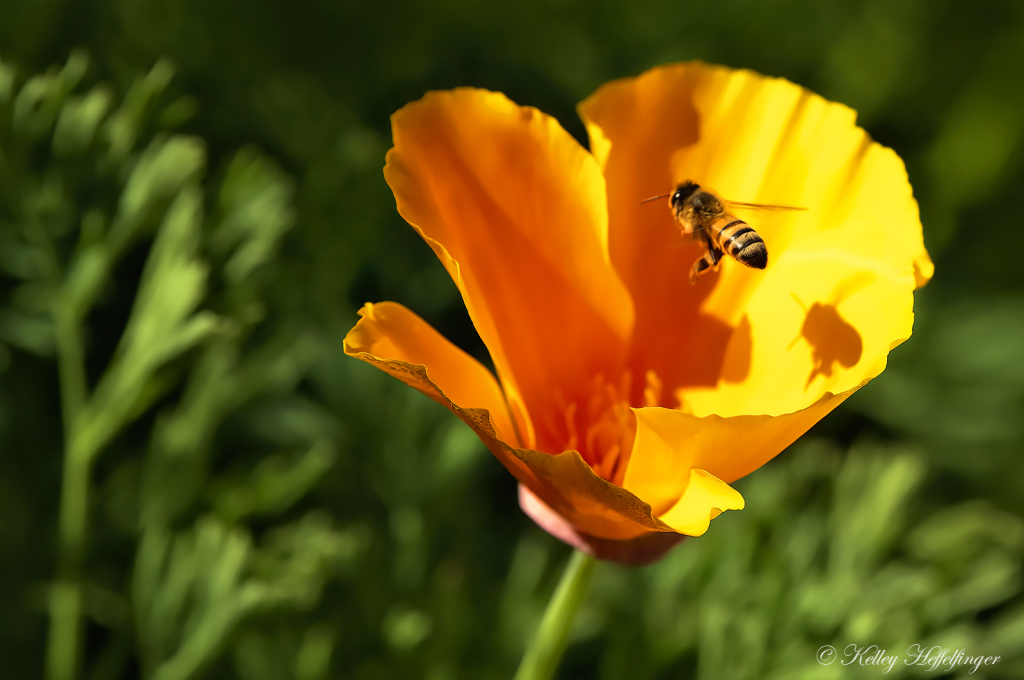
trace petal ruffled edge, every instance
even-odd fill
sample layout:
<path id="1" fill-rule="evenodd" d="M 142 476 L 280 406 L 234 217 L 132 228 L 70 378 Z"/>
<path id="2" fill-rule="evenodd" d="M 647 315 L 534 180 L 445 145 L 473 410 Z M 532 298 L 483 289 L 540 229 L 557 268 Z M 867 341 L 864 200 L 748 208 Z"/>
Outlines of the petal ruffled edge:
<path id="1" fill-rule="evenodd" d="M 457 381 L 460 375 L 491 385 L 477 393 L 492 394 L 500 390 L 494 377 L 481 364 L 451 343 L 411 311 L 396 303 L 367 304 L 361 311 L 362 318 L 346 337 L 344 349 L 347 354 L 375 366 L 445 406 L 468 425 L 514 477 L 579 532 L 599 541 L 629 541 L 656 532 L 675 533 L 672 528 L 652 515 L 651 507 L 632 493 L 597 476 L 576 451 L 567 451 L 554 455 L 508 445 L 495 423 L 495 415 L 501 415 L 503 404 L 476 402 L 481 407 L 464 407 L 454 402 L 450 395 L 473 394 L 463 376 L 461 389 Z M 452 370 L 433 370 L 425 362 L 426 358 Z"/>
<path id="2" fill-rule="evenodd" d="M 374 365 L 444 405 L 450 400 L 488 411 L 500 438 L 514 442 L 521 439 L 522 426 L 513 422 L 501 387 L 487 368 L 438 333 L 423 319 L 401 304 L 390 302 L 365 304 L 358 312 L 360 320 L 348 333 L 344 341 L 344 352 Z M 400 363 L 429 366 L 431 379 L 427 379 L 416 370 L 408 371 Z M 443 394 L 435 387 L 438 383 L 445 386 Z M 401 359 L 399 363 L 388 363 L 388 359 Z"/>
<path id="3" fill-rule="evenodd" d="M 690 470 L 689 480 L 684 491 L 675 505 L 660 518 L 681 533 L 692 536 L 701 536 L 708 530 L 711 520 L 727 510 L 742 510 L 745 506 L 745 502 L 741 494 L 730 486 L 705 470 L 695 468 Z"/>
<path id="4" fill-rule="evenodd" d="M 759 468 L 784 450 L 817 422 L 854 393 L 856 389 L 836 395 L 828 393 L 808 408 L 781 416 L 751 415 L 725 417 L 710 415 L 701 417 L 671 409 L 651 407 L 633 409 L 637 420 L 637 434 L 622 486 L 650 503 L 655 516 L 678 532 L 690 533 L 703 527 L 721 510 L 742 508 L 742 498 L 727 485 Z M 702 478 L 700 487 L 691 491 L 694 471 L 701 471 L 712 477 L 714 482 Z"/>

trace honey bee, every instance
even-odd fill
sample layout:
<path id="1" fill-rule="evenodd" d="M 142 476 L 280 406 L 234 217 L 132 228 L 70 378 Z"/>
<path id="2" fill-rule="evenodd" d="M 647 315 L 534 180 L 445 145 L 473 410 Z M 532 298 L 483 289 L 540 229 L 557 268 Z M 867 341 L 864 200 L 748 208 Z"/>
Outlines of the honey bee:
<path id="1" fill-rule="evenodd" d="M 677 186 L 673 193 L 646 199 L 643 203 L 661 198 L 669 197 L 669 203 L 675 219 L 683 235 L 701 242 L 706 248 L 705 254 L 693 264 L 689 274 L 691 283 L 696 283 L 699 277 L 712 269 L 716 269 L 725 253 L 750 268 L 764 269 L 768 261 L 767 248 L 761 236 L 744 221 L 731 214 L 730 209 L 770 210 L 805 210 L 805 208 L 737 202 L 726 200 L 688 179 Z"/>

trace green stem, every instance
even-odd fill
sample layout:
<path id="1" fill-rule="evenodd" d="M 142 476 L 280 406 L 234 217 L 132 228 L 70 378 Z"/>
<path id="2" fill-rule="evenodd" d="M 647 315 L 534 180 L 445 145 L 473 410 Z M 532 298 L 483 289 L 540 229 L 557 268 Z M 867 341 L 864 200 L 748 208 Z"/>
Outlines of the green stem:
<path id="1" fill-rule="evenodd" d="M 576 612 L 586 593 L 596 559 L 576 550 L 569 561 L 558 585 L 549 603 L 535 637 L 522 659 L 514 680 L 550 680 L 557 669 L 568 643 L 568 635 Z"/>
<path id="2" fill-rule="evenodd" d="M 64 463 L 59 510 L 56 578 L 50 593 L 50 625 L 46 655 L 46 677 L 50 680 L 73 680 L 78 674 L 80 627 L 82 600 L 80 577 L 86 542 L 92 451 L 83 449 L 78 424 L 87 397 L 81 334 L 78 321 L 73 311 L 58 303 L 54 313 L 61 391 L 64 434 Z"/>
<path id="3" fill-rule="evenodd" d="M 65 435 L 66 451 L 70 442 L 74 425 L 87 399 L 87 389 L 80 324 L 74 311 L 68 308 L 67 304 L 58 302 L 53 312 L 59 369 L 59 374 L 62 408 L 62 419 Z"/>
<path id="4" fill-rule="evenodd" d="M 90 469 L 88 458 L 66 454 L 62 483 L 58 532 L 58 558 L 57 577 L 52 587 L 50 597 L 50 626 L 47 650 L 47 670 L 46 675 L 49 680 L 73 680 L 77 675 L 80 636 L 81 600 L 80 574 L 85 545 Z"/>

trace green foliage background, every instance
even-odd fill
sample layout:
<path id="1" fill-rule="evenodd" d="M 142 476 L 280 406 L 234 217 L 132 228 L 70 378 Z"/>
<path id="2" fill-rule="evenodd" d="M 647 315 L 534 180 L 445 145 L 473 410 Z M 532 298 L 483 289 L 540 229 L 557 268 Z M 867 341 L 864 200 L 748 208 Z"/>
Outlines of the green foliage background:
<path id="1" fill-rule="evenodd" d="M 429 90 L 469 84 L 494 89 L 555 115 L 579 139 L 586 137 L 573 106 L 603 82 L 667 62 L 695 58 L 785 77 L 858 110 L 861 125 L 906 160 L 938 275 L 918 296 L 914 338 L 893 353 L 889 369 L 780 458 L 740 483 L 748 509 L 716 519 L 711 531 L 643 570 L 600 564 L 561 672 L 562 678 L 874 678 L 882 669 L 815 662 L 820 645 L 877 644 L 901 656 L 914 643 L 1002 656 L 970 677 L 1024 678 L 1024 266 L 1024 233 L 1019 202 L 1024 106 L 1024 5 L 1010 0 L 948 0 L 524 2 L 274 2 L 4 0 L 0 12 L 0 653 L 3 677 L 122 679 L 509 678 L 570 551 L 535 527 L 517 510 L 514 482 L 463 426 L 437 405 L 342 353 L 341 341 L 363 301 L 400 300 L 480 358 L 485 352 L 444 269 L 399 217 L 381 174 L 391 112 Z M 59 641 L 47 649 L 48 621 L 73 621 L 78 610 L 84 619 L 81 657 Z M 898 665 L 890 676 L 966 677 L 964 667 L 948 672 Z"/>

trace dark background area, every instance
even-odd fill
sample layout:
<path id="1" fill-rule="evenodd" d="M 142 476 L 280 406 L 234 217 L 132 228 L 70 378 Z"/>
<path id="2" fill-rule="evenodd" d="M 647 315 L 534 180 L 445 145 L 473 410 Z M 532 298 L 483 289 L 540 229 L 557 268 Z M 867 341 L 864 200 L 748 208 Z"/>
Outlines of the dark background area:
<path id="1" fill-rule="evenodd" d="M 784 77 L 858 110 L 860 125 L 905 160 L 937 273 L 917 297 L 914 337 L 891 354 L 889 369 L 775 461 L 738 484 L 748 509 L 716 519 L 710 532 L 643 570 L 600 564 L 560 678 L 777 678 L 875 677 L 879 668 L 817 664 L 820 645 L 877 644 L 902 655 L 914 643 L 1002 656 L 974 677 L 1014 678 L 1024 675 L 1024 493 L 1024 233 L 1019 202 L 1024 104 L 1024 6 L 1012 1 L 670 2 L 424 2 L 5 1 L 0 6 L 0 652 L 4 677 L 40 677 L 47 657 L 47 628 L 58 565 L 58 508 L 65 460 L 55 305 L 83 287 L 70 276 L 89 243 L 109 245 L 113 264 L 81 314 L 86 378 L 93 396 L 134 363 L 123 337 L 145 308 L 135 301 L 152 272 L 172 215 L 194 197 L 199 216 L 176 249 L 209 270 L 202 284 L 174 278 L 172 288 L 198 297 L 176 316 L 169 301 L 149 303 L 157 338 L 172 338 L 204 309 L 220 319 L 207 334 L 148 363 L 124 413 L 96 398 L 96 419 L 113 432 L 97 453 L 89 474 L 87 543 L 81 563 L 85 644 L 78 677 L 96 678 L 509 678 L 570 552 L 519 512 L 513 480 L 458 421 L 427 399 L 342 353 L 342 340 L 363 301 L 399 300 L 482 360 L 486 353 L 450 280 L 430 250 L 400 218 L 380 170 L 390 142 L 389 114 L 429 90 L 469 85 L 503 91 L 519 104 L 538 106 L 586 143 L 574 106 L 602 83 L 673 61 L 697 59 Z M 960 676 L 900 665 L 890 675 Z M 107 102 L 92 123 L 82 101 Z M 129 193 L 145 208 L 128 220 Z M 116 247 L 119 224 L 132 234 Z"/>

